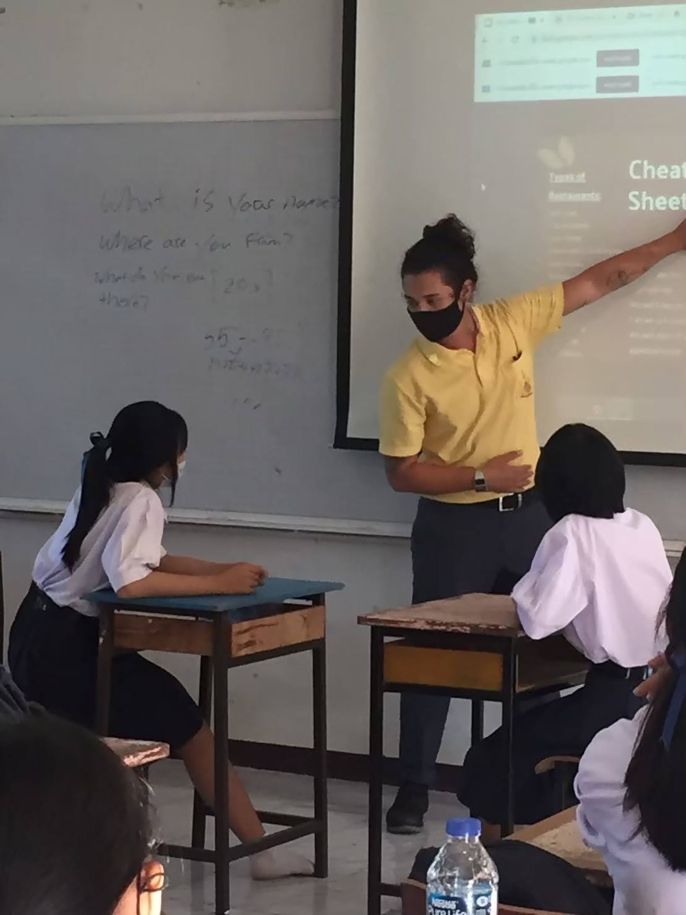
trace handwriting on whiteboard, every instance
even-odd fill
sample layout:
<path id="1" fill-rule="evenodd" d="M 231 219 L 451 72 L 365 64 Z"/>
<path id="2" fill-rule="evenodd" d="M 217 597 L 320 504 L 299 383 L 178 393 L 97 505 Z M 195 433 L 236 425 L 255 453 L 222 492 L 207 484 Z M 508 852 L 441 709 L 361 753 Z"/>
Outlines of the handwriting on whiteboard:
<path id="1" fill-rule="evenodd" d="M 303 316 L 290 318 L 281 303 L 296 300 L 309 290 L 307 260 L 311 242 L 334 218 L 339 205 L 338 197 L 329 193 L 278 192 L 254 189 L 191 185 L 184 189 L 127 183 L 105 189 L 93 202 L 100 214 L 97 235 L 91 240 L 88 281 L 98 307 L 116 319 L 135 321 L 143 334 L 152 326 L 162 329 L 171 312 L 168 304 L 181 296 L 188 313 L 189 364 L 202 367 L 235 407 L 247 411 L 258 411 L 272 389 L 302 383 L 310 361 L 302 358 Z"/>
<path id="2" fill-rule="evenodd" d="M 224 189 L 210 185 L 190 187 L 185 191 L 170 192 L 162 186 L 142 187 L 128 183 L 121 186 L 105 189 L 99 197 L 98 206 L 106 221 L 97 238 L 98 263 L 92 273 L 98 304 L 121 312 L 144 313 L 163 303 L 164 290 L 172 287 L 196 290 L 203 299 L 215 305 L 227 299 L 238 300 L 270 297 L 277 281 L 275 257 L 281 252 L 288 257 L 305 257 L 307 222 L 335 211 L 339 205 L 338 197 L 332 194 L 268 193 L 243 189 Z M 246 252 L 247 264 L 242 263 L 240 252 Z M 165 232 L 160 232 L 160 222 L 165 225 Z"/>
<path id="3" fill-rule="evenodd" d="M 217 209 L 223 209 L 234 215 L 264 212 L 302 212 L 310 210 L 336 210 L 339 205 L 339 198 L 335 195 L 308 196 L 289 194 L 281 196 L 265 195 L 252 195 L 245 191 L 235 192 L 224 192 L 213 187 L 196 187 L 192 195 L 192 210 L 209 213 Z M 173 211 L 184 206 L 184 200 L 170 200 L 161 187 L 151 192 L 140 192 L 131 185 L 126 185 L 113 191 L 104 191 L 100 200 L 100 209 L 105 214 L 150 214 L 161 211 Z"/>

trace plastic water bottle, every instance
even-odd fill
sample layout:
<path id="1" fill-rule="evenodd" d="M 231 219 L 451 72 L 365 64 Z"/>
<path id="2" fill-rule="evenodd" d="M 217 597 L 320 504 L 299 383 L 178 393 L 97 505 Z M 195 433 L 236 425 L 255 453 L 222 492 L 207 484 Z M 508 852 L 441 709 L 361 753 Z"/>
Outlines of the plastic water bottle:
<path id="1" fill-rule="evenodd" d="M 481 821 L 471 818 L 449 820 L 447 824 L 447 841 L 440 850 L 429 870 L 427 881 L 427 915 L 497 915 L 498 905 L 498 875 L 494 863 L 480 842 Z"/>

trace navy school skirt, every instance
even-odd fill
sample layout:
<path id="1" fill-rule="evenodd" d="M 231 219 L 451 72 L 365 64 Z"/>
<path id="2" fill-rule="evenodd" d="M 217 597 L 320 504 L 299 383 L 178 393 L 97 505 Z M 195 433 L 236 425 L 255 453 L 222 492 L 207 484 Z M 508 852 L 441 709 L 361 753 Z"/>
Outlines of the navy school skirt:
<path id="1" fill-rule="evenodd" d="M 98 618 L 85 616 L 71 608 L 58 606 L 34 584 L 22 603 L 11 629 L 9 644 L 9 662 L 13 677 L 28 699 L 41 704 L 50 712 L 91 729 L 95 727 L 98 638 Z M 175 751 L 184 746 L 200 729 L 204 723 L 199 708 L 181 684 L 168 672 L 135 652 L 114 654 L 112 665 L 111 696 L 109 735 L 127 739 L 164 741 Z"/>

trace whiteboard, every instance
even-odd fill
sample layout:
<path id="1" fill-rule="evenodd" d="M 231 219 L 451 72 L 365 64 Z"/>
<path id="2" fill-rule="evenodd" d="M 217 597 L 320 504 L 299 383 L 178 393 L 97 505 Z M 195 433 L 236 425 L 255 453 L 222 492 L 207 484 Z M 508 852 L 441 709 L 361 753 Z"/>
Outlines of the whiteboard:
<path id="1" fill-rule="evenodd" d="M 80 459 L 92 430 L 106 431 L 117 410 L 131 401 L 155 398 L 183 413 L 190 427 L 189 464 L 176 504 L 182 509 L 394 522 L 408 519 L 411 505 L 389 490 L 377 455 L 334 451 L 338 179 L 338 122 L 322 120 L 251 122 L 0 126 L 0 268 L 3 318 L 0 346 L 1 405 L 0 502 L 68 500 L 78 483 Z"/>

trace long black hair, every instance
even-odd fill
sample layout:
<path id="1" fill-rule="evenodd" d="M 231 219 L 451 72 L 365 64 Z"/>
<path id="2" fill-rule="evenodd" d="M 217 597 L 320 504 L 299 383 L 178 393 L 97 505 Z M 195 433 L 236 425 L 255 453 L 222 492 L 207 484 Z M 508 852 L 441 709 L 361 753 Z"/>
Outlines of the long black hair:
<path id="1" fill-rule="evenodd" d="M 435 224 L 425 226 L 422 237 L 405 254 L 401 268 L 401 276 L 416 275 L 430 271 L 439 271 L 445 284 L 451 287 L 457 300 L 465 280 L 471 280 L 476 284 L 478 280 L 478 273 L 474 264 L 475 250 L 475 239 L 470 229 L 454 214 L 450 214 Z"/>
<path id="2" fill-rule="evenodd" d="M 133 884 L 151 852 L 152 838 L 148 789 L 95 735 L 72 724 L 46 715 L 0 726 L 0 860 L 3 866 L 0 881 L 0 911 L 5 915 L 111 915 L 126 890 Z"/>
<path id="3" fill-rule="evenodd" d="M 672 670 L 652 700 L 643 728 L 626 773 L 625 809 L 638 811 L 640 825 L 639 832 L 643 832 L 673 870 L 686 871 L 686 845 L 683 828 L 686 821 L 686 704 L 683 700 L 683 679 L 686 675 L 686 550 L 678 562 L 664 616 L 669 644 L 667 654 Z"/>
<path id="4" fill-rule="evenodd" d="M 113 484 L 123 482 L 148 481 L 151 474 L 165 465 L 171 468 L 171 500 L 173 504 L 178 476 L 178 456 L 187 449 L 188 435 L 186 423 L 178 413 L 156 402 L 147 401 L 130 404 L 118 413 L 107 436 L 96 433 L 91 436 L 92 449 L 84 456 L 80 501 L 76 520 L 63 549 L 63 560 L 68 569 L 73 569 L 79 558 L 81 547 L 85 538 L 110 500 Z"/>
<path id="5" fill-rule="evenodd" d="M 610 519 L 616 514 L 624 511 L 624 498 L 626 485 L 624 464 L 620 455 L 608 438 L 595 428 L 580 423 L 565 425 L 553 434 L 542 450 L 535 476 L 536 485 L 546 509 L 555 523 L 571 513 L 589 517 Z"/>

